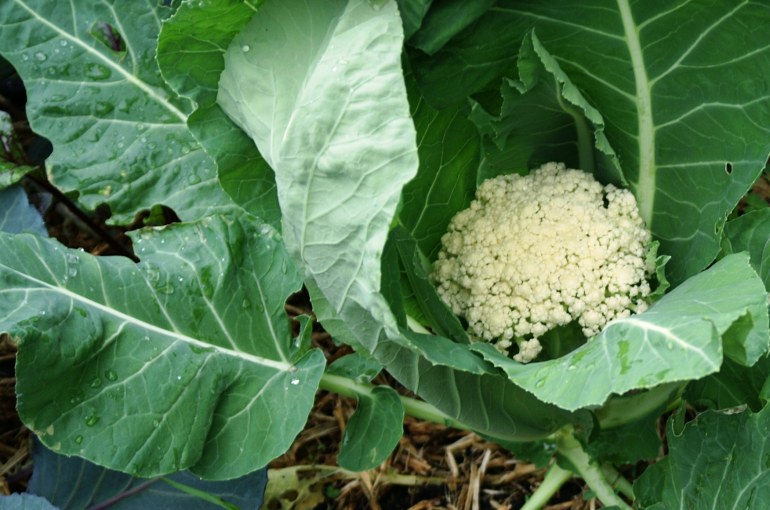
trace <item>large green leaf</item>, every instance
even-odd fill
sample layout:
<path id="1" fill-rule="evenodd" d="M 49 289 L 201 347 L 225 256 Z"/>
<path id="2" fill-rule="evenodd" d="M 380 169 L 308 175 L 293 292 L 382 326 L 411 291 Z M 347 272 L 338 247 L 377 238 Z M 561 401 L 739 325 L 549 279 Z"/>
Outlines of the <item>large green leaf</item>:
<path id="1" fill-rule="evenodd" d="M 236 33 L 242 29 L 256 10 L 252 3 L 241 0 L 229 0 L 212 3 L 192 2 L 183 3 L 172 17 L 163 24 L 158 43 L 158 62 L 164 78 L 177 93 L 192 100 L 198 107 L 188 119 L 188 126 L 193 134 L 217 164 L 220 182 L 236 203 L 280 229 L 280 215 L 272 170 L 262 158 L 250 138 L 229 120 L 216 102 L 220 74 L 224 68 L 224 52 Z"/>
<path id="2" fill-rule="evenodd" d="M 661 252 L 673 255 L 667 269 L 675 284 L 703 269 L 717 256 L 719 236 L 726 217 L 760 172 L 770 151 L 770 103 L 763 70 L 770 69 L 770 35 L 764 21 L 770 14 L 770 6 L 762 1 L 726 2 L 684 2 L 673 6 L 667 3 L 600 0 L 551 3 L 502 0 L 430 58 L 415 52 L 411 63 L 427 100 L 444 106 L 461 100 L 509 72 L 523 37 L 532 29 L 560 66 L 604 118 L 607 139 L 622 163 L 622 172 L 637 197 L 643 217 L 661 243 Z"/>
<path id="3" fill-rule="evenodd" d="M 33 473 L 26 492 L 43 497 L 63 510 L 79 510 L 89 508 L 108 508 L 116 510 L 135 510 L 159 508 L 166 510 L 210 510 L 215 507 L 207 500 L 195 497 L 166 482 L 164 477 L 150 479 L 133 477 L 127 474 L 106 469 L 79 458 L 60 455 L 55 453 L 36 442 L 32 451 Z M 216 482 L 206 481 L 186 471 L 173 474 L 167 478 L 171 483 L 180 484 L 195 491 L 205 491 L 207 496 L 233 508 L 255 508 L 262 504 L 267 477 L 266 468 L 236 479 Z"/>
<path id="4" fill-rule="evenodd" d="M 756 414 L 747 411 L 736 414 L 709 411 L 702 414 L 682 428 L 677 422 L 681 416 L 670 419 L 667 428 L 669 455 L 659 463 L 649 467 L 634 485 L 639 508 L 647 510 L 691 510 L 733 508 L 756 510 L 765 509 L 770 498 L 770 448 L 768 444 L 770 424 L 770 408 L 766 407 Z"/>
<path id="5" fill-rule="evenodd" d="M 594 173 L 603 181 L 621 185 L 623 180 L 616 157 L 604 133 L 604 121 L 599 111 L 590 104 L 561 68 L 558 62 L 543 46 L 533 31 L 522 42 L 517 61 L 518 80 L 504 79 L 499 92 L 502 100 L 499 110 L 492 115 L 486 112 L 480 104 L 474 102 L 471 118 L 489 138 L 485 140 L 484 162 L 478 176 L 478 182 L 501 174 L 520 173 L 553 161 L 563 162 L 570 168 L 577 168 Z"/>
<path id="6" fill-rule="evenodd" d="M 770 359 L 767 355 L 761 358 L 753 367 L 745 367 L 729 359 L 725 359 L 718 373 L 709 376 L 690 383 L 684 395 L 685 399 L 693 406 L 700 409 L 724 409 L 743 406 L 747 406 L 751 410 L 758 411 L 764 404 L 762 391 L 770 376 Z"/>
<path id="7" fill-rule="evenodd" d="M 402 207 L 399 212 L 399 221 L 416 240 L 423 253 L 431 260 L 435 260 L 439 251 L 441 236 L 445 233 L 452 216 L 469 205 L 474 194 L 476 182 L 476 171 L 479 165 L 479 136 L 474 126 L 467 118 L 463 108 L 448 108 L 437 110 L 428 105 L 418 92 L 411 76 L 407 76 L 409 99 L 412 106 L 412 115 L 417 135 L 417 144 L 420 163 L 418 172 L 414 179 L 404 186 L 402 196 Z"/>
<path id="8" fill-rule="evenodd" d="M 394 1 L 382 2 L 328 0 L 309 3 L 296 0 L 266 3 L 231 44 L 225 56 L 226 65 L 220 84 L 219 105 L 254 139 L 263 156 L 275 171 L 286 245 L 341 317 L 350 321 L 358 313 L 375 315 L 357 335 L 371 353 L 386 329 L 390 336 L 398 336 L 394 319 L 378 291 L 380 283 L 380 258 L 403 185 L 414 176 L 417 166 L 414 128 L 410 116 L 401 67 L 402 24 Z"/>
<path id="9" fill-rule="evenodd" d="M 115 222 L 131 221 L 137 211 L 160 203 L 172 207 L 183 220 L 196 218 L 220 208 L 231 207 L 231 202 L 218 185 L 215 165 L 188 130 L 186 123 L 191 110 L 191 104 L 170 90 L 161 78 L 155 56 L 157 37 L 163 20 L 172 12 L 158 2 L 128 2 L 115 6 L 110 2 L 50 2 L 43 0 L 10 0 L 0 3 L 0 53 L 14 65 L 24 80 L 28 96 L 27 110 L 32 128 L 53 142 L 54 151 L 46 163 L 50 178 L 62 191 L 77 191 L 82 205 L 90 209 L 101 203 L 110 204 Z"/>
<path id="10" fill-rule="evenodd" d="M 735 254 L 724 258 L 708 270 L 690 279 L 665 296 L 644 313 L 611 321 L 601 333 L 579 348 L 558 359 L 522 365 L 499 353 L 490 343 L 476 343 L 471 346 L 488 360 L 504 370 L 513 381 L 546 402 L 553 403 L 567 410 L 603 404 L 612 393 L 622 394 L 630 390 L 654 387 L 664 383 L 697 379 L 716 372 L 720 369 L 724 355 L 743 365 L 753 365 L 768 349 L 768 311 L 764 286 L 750 266 L 746 254 Z"/>
<path id="11" fill-rule="evenodd" d="M 337 339 L 373 354 L 395 377 L 450 416 L 493 436 L 517 441 L 543 437 L 577 416 L 543 403 L 490 370 L 490 366 L 465 348 L 444 338 L 399 331 L 396 320 L 381 292 L 381 277 L 394 268 L 381 269 L 380 260 L 402 186 L 414 175 L 417 165 L 415 137 L 400 64 L 402 28 L 393 2 L 316 2 L 309 6 L 296 1 L 266 4 L 228 49 L 220 93 L 220 105 L 253 137 L 264 157 L 275 169 L 287 243 L 304 266 L 316 316 Z M 449 155 L 432 159 L 432 169 L 450 165 L 454 149 L 442 147 L 446 127 L 464 125 L 458 114 L 436 115 L 426 111 L 425 129 L 434 128 L 440 132 L 426 136 L 436 154 Z"/>
<path id="12" fill-rule="evenodd" d="M 292 341 L 289 321 L 284 311 L 284 299 L 302 283 L 272 229 L 249 218 L 212 217 L 193 224 L 178 224 L 137 234 L 134 248 L 142 261 L 137 265 L 124 258 L 96 258 L 32 235 L 0 235 L 0 295 L 0 332 L 8 332 L 19 344 L 17 363 L 18 411 L 23 420 L 51 448 L 66 455 L 80 455 L 100 465 L 147 477 L 188 468 L 201 476 L 214 479 L 234 478 L 261 467 L 287 449 L 306 421 L 325 362 L 320 350 L 305 352 Z"/>

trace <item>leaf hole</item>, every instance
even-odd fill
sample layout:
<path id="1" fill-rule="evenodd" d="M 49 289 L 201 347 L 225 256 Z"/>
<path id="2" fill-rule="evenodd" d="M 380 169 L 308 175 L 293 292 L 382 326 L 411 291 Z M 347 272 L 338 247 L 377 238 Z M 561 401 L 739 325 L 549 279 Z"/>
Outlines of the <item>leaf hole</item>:
<path id="1" fill-rule="evenodd" d="M 733 170 L 733 168 L 732 164 L 728 162 L 728 163 L 725 164 L 725 170 L 728 175 L 731 175 Z"/>
<path id="2" fill-rule="evenodd" d="M 124 52 L 126 48 L 122 35 L 110 24 L 105 22 L 95 22 L 91 27 L 89 31 L 90 35 L 94 37 L 98 41 L 111 50 L 117 52 Z"/>

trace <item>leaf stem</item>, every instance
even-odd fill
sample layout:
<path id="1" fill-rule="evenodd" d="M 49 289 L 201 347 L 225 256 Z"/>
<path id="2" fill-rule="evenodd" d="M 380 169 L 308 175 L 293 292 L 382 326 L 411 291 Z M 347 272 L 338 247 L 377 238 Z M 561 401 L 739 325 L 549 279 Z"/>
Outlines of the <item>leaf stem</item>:
<path id="1" fill-rule="evenodd" d="M 635 497 L 632 484 L 620 473 L 617 470 L 612 464 L 603 464 L 601 468 L 606 478 L 616 490 L 628 498 L 629 500 L 634 501 Z"/>
<path id="2" fill-rule="evenodd" d="M 569 463 L 571 468 L 583 479 L 605 506 L 616 506 L 622 510 L 633 510 L 615 491 L 613 487 L 606 477 L 605 472 L 600 466 L 583 448 L 579 441 L 575 438 L 571 427 L 565 427 L 557 437 L 557 452 Z"/>
<path id="3" fill-rule="evenodd" d="M 398 396 L 406 414 L 415 418 L 462 430 L 470 430 L 467 426 L 455 419 L 448 416 L 428 403 L 412 398 L 401 395 Z M 370 384 L 358 382 L 348 378 L 332 374 L 326 373 L 322 376 L 319 384 L 319 388 L 352 398 L 357 398 L 362 395 L 370 395 L 375 386 Z"/>
<path id="4" fill-rule="evenodd" d="M 540 485 L 521 508 L 521 510 L 537 510 L 543 508 L 557 491 L 569 480 L 574 476 L 571 471 L 561 468 L 557 463 L 553 463 L 546 473 L 544 479 Z"/>

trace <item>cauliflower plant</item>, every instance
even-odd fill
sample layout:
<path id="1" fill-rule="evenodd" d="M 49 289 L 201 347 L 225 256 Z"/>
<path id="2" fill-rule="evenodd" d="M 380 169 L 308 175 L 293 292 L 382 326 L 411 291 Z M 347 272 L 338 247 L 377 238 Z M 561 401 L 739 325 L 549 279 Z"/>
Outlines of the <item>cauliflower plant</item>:
<path id="1" fill-rule="evenodd" d="M 609 185 L 603 186 L 586 172 L 570 169 L 559 163 L 548 163 L 525 176 L 504 175 L 483 182 L 469 208 L 457 214 L 451 221 L 435 265 L 433 275 L 440 295 L 456 314 L 466 318 L 471 336 L 491 342 L 504 353 L 516 342 L 519 350 L 513 358 L 523 363 L 534 359 L 542 348 L 538 338 L 553 328 L 577 320 L 587 338 L 595 335 L 611 320 L 645 310 L 650 289 L 647 277 L 655 270 L 647 265 L 651 236 L 640 217 L 634 196 L 628 191 Z"/>

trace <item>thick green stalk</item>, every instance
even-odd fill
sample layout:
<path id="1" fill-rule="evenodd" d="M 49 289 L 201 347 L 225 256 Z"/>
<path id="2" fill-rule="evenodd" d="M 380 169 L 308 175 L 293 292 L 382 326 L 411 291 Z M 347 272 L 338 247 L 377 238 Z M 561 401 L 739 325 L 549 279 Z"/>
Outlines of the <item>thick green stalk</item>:
<path id="1" fill-rule="evenodd" d="M 402 404 L 406 414 L 415 418 L 463 430 L 470 430 L 467 426 L 453 418 L 448 416 L 439 410 L 427 403 L 413 398 L 399 395 Z M 325 373 L 322 377 L 319 386 L 321 388 L 345 396 L 355 398 L 364 395 L 370 395 L 374 386 L 370 384 L 362 383 L 341 376 Z"/>
<path id="2" fill-rule="evenodd" d="M 633 486 L 623 475 L 619 473 L 615 467 L 610 464 L 605 464 L 601 467 L 606 478 L 616 490 L 632 501 L 636 500 L 633 490 Z"/>
<path id="3" fill-rule="evenodd" d="M 573 477 L 572 472 L 564 469 L 554 463 L 548 470 L 541 484 L 535 491 L 521 508 L 521 510 L 538 510 L 544 507 L 555 493 L 569 480 Z"/>
<path id="4" fill-rule="evenodd" d="M 616 506 L 623 510 L 633 510 L 630 506 L 618 495 L 611 484 L 607 479 L 601 466 L 583 449 L 581 444 L 573 435 L 571 428 L 566 428 L 557 435 L 557 452 L 569 462 L 576 472 L 586 483 L 605 506 Z"/>

